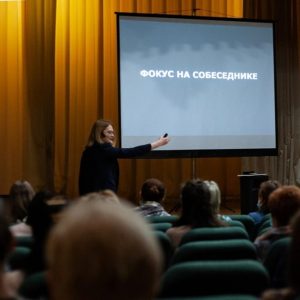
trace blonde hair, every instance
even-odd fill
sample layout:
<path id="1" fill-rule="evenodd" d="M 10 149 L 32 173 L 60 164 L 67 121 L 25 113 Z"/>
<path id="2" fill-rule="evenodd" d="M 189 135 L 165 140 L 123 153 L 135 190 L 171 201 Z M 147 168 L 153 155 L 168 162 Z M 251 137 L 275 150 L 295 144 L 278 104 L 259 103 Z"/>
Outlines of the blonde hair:
<path id="1" fill-rule="evenodd" d="M 221 199 L 221 193 L 218 185 L 215 181 L 210 181 L 208 180 L 204 181 L 207 186 L 208 186 L 210 194 L 212 208 L 215 213 L 218 214 L 220 209 Z"/>
<path id="2" fill-rule="evenodd" d="M 159 247 L 150 229 L 143 219 L 130 209 L 122 204 L 116 206 L 113 202 L 91 201 L 79 201 L 73 206 L 67 209 L 63 219 L 58 223 L 50 235 L 47 250 L 47 254 L 49 269 L 49 278 L 53 299 L 76 300 L 86 299 L 145 300 L 153 299 L 159 283 L 162 259 Z"/>
<path id="3" fill-rule="evenodd" d="M 93 125 L 89 136 L 88 141 L 86 146 L 88 147 L 92 146 L 95 142 L 100 143 L 104 143 L 103 139 L 104 135 L 103 132 L 110 124 L 112 127 L 112 123 L 111 122 L 107 120 L 100 119 L 96 121 L 95 122 Z"/>
<path id="4" fill-rule="evenodd" d="M 87 201 L 85 202 L 92 201 L 98 201 L 98 200 L 106 202 L 112 202 L 118 204 L 120 203 L 120 200 L 116 193 L 111 190 L 107 189 L 103 190 L 102 191 L 89 193 L 77 199 L 80 201 Z"/>

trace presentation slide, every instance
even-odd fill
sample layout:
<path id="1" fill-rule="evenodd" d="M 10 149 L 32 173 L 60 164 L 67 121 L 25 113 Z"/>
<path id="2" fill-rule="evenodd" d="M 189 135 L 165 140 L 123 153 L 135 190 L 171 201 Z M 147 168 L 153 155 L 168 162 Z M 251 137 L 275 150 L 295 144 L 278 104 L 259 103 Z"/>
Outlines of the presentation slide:
<path id="1" fill-rule="evenodd" d="M 273 23 L 195 18 L 136 16 L 126 15 L 118 15 L 119 79 L 121 147 L 130 147 L 150 142 L 165 133 L 169 133 L 170 143 L 159 151 L 181 150 L 273 149 L 277 148 L 276 137 L 276 116 Z"/>

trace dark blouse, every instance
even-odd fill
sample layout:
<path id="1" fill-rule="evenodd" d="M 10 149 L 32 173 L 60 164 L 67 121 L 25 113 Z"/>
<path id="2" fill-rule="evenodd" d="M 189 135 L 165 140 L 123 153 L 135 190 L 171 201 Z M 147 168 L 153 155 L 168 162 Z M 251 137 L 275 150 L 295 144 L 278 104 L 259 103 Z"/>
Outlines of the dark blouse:
<path id="1" fill-rule="evenodd" d="M 96 192 L 100 190 L 109 189 L 115 192 L 117 192 L 119 180 L 119 171 L 118 158 L 131 158 L 143 155 L 151 151 L 151 144 L 147 144 L 131 148 L 118 148 L 114 147 L 109 143 L 94 143 L 92 146 L 88 147 L 83 151 L 80 164 L 79 181 L 79 193 L 82 195 L 92 192 Z"/>

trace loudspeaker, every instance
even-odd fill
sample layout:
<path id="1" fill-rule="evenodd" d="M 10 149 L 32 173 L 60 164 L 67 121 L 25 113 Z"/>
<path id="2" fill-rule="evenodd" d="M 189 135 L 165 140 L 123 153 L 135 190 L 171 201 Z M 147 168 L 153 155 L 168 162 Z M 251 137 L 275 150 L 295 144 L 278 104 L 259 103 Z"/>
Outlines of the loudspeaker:
<path id="1" fill-rule="evenodd" d="M 269 179 L 268 175 L 264 174 L 248 173 L 250 174 L 246 174 L 238 175 L 240 178 L 240 198 L 241 210 L 241 214 L 247 214 L 250 212 L 255 211 L 257 210 L 258 192 L 261 183 L 268 180 Z"/>

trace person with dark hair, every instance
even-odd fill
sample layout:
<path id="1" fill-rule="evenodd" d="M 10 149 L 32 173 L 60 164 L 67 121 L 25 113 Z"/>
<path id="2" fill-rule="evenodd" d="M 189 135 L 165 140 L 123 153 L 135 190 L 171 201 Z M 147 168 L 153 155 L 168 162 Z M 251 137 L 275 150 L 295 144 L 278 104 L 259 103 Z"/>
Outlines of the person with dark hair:
<path id="1" fill-rule="evenodd" d="M 35 194 L 35 191 L 32 186 L 28 181 L 24 180 L 18 180 L 13 183 L 10 189 L 9 198 L 7 199 L 5 204 L 10 224 L 10 229 L 14 236 L 25 235 L 31 235 L 31 228 L 26 225 L 26 221 L 28 214 L 28 208 Z"/>
<path id="2" fill-rule="evenodd" d="M 169 216 L 170 214 L 166 212 L 162 205 L 160 204 L 163 202 L 165 195 L 165 187 L 163 183 L 159 180 L 155 178 L 150 178 L 145 181 L 142 186 L 141 191 L 141 200 L 142 204 L 141 206 L 136 208 L 136 212 L 137 211 L 142 215 L 146 217 L 153 216 Z"/>
<path id="3" fill-rule="evenodd" d="M 180 243 L 182 236 L 186 233 L 193 228 L 202 227 L 213 227 L 226 226 L 226 224 L 218 218 L 218 216 L 216 212 L 213 208 L 211 201 L 211 196 L 210 191 L 208 185 L 203 181 L 198 179 L 194 179 L 186 182 L 183 186 L 181 190 L 181 200 L 182 208 L 181 215 L 178 221 L 175 222 L 172 228 L 168 229 L 166 233 L 170 238 L 174 246 L 177 247 Z"/>
<path id="4" fill-rule="evenodd" d="M 256 247 L 259 258 L 264 261 L 267 253 L 270 248 L 271 244 L 275 241 L 279 239 L 290 235 L 291 231 L 289 224 L 294 215 L 299 211 L 300 207 L 300 189 L 295 186 L 283 186 L 278 188 L 273 192 L 271 194 L 268 201 L 268 206 L 271 214 L 272 220 L 272 228 L 262 235 L 257 237 L 254 243 Z"/>
<path id="5" fill-rule="evenodd" d="M 46 266 L 45 262 L 44 253 L 45 246 L 50 230 L 56 222 L 58 214 L 63 210 L 67 203 L 67 201 L 64 197 L 56 196 L 51 192 L 47 190 L 44 190 L 37 193 L 30 204 L 28 212 L 28 216 L 27 223 L 32 229 L 33 237 L 33 244 L 31 253 L 29 258 L 28 263 L 25 267 L 25 271 L 29 274 L 45 270 Z"/>
<path id="6" fill-rule="evenodd" d="M 131 158 L 143 155 L 154 149 L 167 144 L 169 141 L 169 137 L 161 137 L 153 142 L 151 143 L 131 148 L 119 148 L 115 147 L 115 134 L 111 122 L 104 120 L 97 120 L 94 124 L 91 130 L 86 147 L 81 156 L 79 176 L 79 193 L 82 195 L 92 192 L 97 192 L 101 190 L 109 189 L 117 193 L 119 178 L 119 171 L 118 158 Z"/>
<path id="7" fill-rule="evenodd" d="M 256 226 L 260 225 L 265 215 L 269 214 L 268 200 L 271 193 L 281 186 L 281 185 L 278 181 L 274 180 L 269 180 L 261 183 L 259 188 L 258 195 L 258 200 L 257 204 L 258 210 L 253 212 L 250 212 L 249 215 L 254 221 Z"/>
<path id="8" fill-rule="evenodd" d="M 29 182 L 25 180 L 16 180 L 12 185 L 9 193 L 9 197 L 6 201 L 7 209 L 11 224 L 15 224 L 19 222 L 23 222 L 27 216 L 28 212 L 28 207 L 31 201 L 35 194 L 35 192 L 33 188 Z"/>

